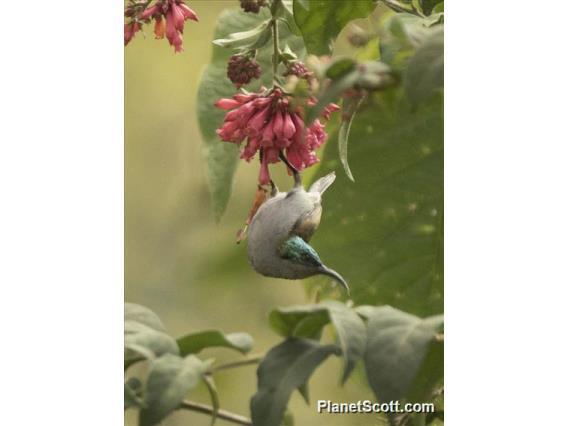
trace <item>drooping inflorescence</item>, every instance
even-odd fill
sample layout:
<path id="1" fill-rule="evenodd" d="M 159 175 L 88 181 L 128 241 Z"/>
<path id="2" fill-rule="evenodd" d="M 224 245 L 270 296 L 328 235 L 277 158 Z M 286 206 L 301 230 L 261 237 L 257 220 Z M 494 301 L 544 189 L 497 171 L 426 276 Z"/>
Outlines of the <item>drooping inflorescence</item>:
<path id="1" fill-rule="evenodd" d="M 259 182 L 267 185 L 270 181 L 268 164 L 279 162 L 281 158 L 280 154 L 285 153 L 288 161 L 298 172 L 320 161 L 314 151 L 326 141 L 327 137 L 322 120 L 317 119 L 307 127 L 305 124 L 303 107 L 294 104 L 292 96 L 283 93 L 282 89 L 276 88 L 270 91 L 262 88 L 259 93 L 237 93 L 231 98 L 226 98 L 218 100 L 215 105 L 219 108 L 230 111 L 226 114 L 222 128 L 217 129 L 217 133 L 223 141 L 237 144 L 242 147 L 240 157 L 249 162 L 259 151 L 261 159 L 261 166 L 259 174 Z M 331 113 L 340 108 L 334 104 L 329 104 L 323 111 L 321 118 L 328 119 Z M 316 103 L 313 98 L 310 103 Z"/>
<path id="2" fill-rule="evenodd" d="M 151 6 L 149 1 L 130 0 L 125 12 L 125 17 L 129 18 L 129 22 L 124 24 L 124 42 L 126 46 L 134 37 L 136 33 L 142 29 L 142 25 L 154 21 L 154 33 L 156 39 L 161 39 L 165 36 L 174 48 L 176 53 L 183 51 L 183 33 L 186 20 L 198 21 L 197 15 L 190 7 L 185 4 L 184 0 L 159 0 Z"/>

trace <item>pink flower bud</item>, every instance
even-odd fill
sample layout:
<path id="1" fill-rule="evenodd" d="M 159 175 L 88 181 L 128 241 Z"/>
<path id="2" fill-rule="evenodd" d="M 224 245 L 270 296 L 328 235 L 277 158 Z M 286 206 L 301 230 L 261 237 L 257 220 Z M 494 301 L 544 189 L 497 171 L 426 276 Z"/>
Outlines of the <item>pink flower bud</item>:
<path id="1" fill-rule="evenodd" d="M 284 138 L 283 133 L 283 121 L 282 112 L 276 111 L 273 118 L 273 131 L 277 139 L 282 139 Z"/>
<path id="2" fill-rule="evenodd" d="M 184 22 L 185 20 L 182 11 L 176 3 L 172 3 L 171 6 L 171 11 L 174 23 L 174 25 L 177 31 L 183 33 L 184 26 Z"/>
<path id="3" fill-rule="evenodd" d="M 222 109 L 227 110 L 233 109 L 241 105 L 238 101 L 231 99 L 226 98 L 222 98 L 217 101 L 214 105 L 218 108 Z"/>
<path id="4" fill-rule="evenodd" d="M 293 137 L 296 132 L 296 128 L 289 113 L 285 113 L 284 116 L 284 120 L 282 132 L 285 139 L 290 139 Z"/>
<path id="5" fill-rule="evenodd" d="M 198 22 L 199 20 L 197 14 L 182 1 L 183 2 L 178 3 L 178 5 L 182 12 L 186 20 L 189 19 Z"/>
<path id="6" fill-rule="evenodd" d="M 256 113 L 250 120 L 248 124 L 248 127 L 251 132 L 250 135 L 255 135 L 261 132 L 264 126 L 270 111 L 270 107 L 265 107 L 265 108 Z"/>
<path id="7" fill-rule="evenodd" d="M 161 10 L 162 9 L 158 6 L 160 5 L 154 5 L 144 10 L 140 15 L 139 19 L 141 20 L 145 20 L 149 19 Z"/>

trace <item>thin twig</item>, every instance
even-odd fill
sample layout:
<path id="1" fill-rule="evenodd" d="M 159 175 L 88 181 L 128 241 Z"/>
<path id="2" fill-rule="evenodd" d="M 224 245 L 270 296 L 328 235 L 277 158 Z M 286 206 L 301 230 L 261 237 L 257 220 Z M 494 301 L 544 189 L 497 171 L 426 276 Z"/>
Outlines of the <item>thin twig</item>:
<path id="1" fill-rule="evenodd" d="M 217 412 L 217 417 L 237 424 L 248 426 L 252 426 L 252 421 L 248 418 L 225 410 L 219 409 Z M 213 407 L 203 404 L 191 401 L 186 400 L 182 402 L 179 408 L 202 413 L 204 414 L 213 415 L 214 411 Z"/>
<path id="2" fill-rule="evenodd" d="M 213 373 L 222 370 L 228 369 L 260 363 L 260 361 L 264 358 L 264 354 L 260 354 L 256 355 L 253 355 L 247 358 L 240 360 L 218 365 L 210 368 L 209 373 Z"/>
<path id="3" fill-rule="evenodd" d="M 274 0 L 271 12 L 273 16 L 271 21 L 273 42 L 273 55 L 272 59 L 273 77 L 273 85 L 277 83 L 277 71 L 280 58 L 279 42 L 278 21 L 276 15 L 279 5 L 279 0 Z"/>
<path id="4" fill-rule="evenodd" d="M 402 4 L 395 0 L 381 0 L 385 5 L 396 12 L 403 13 L 409 13 L 424 18 L 424 15 L 417 10 L 411 5 L 406 5 Z"/>

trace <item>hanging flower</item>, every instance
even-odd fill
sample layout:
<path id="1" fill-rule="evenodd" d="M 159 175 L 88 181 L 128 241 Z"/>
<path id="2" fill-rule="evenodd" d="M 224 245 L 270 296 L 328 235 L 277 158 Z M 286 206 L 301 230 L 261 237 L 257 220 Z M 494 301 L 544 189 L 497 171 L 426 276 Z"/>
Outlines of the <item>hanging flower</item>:
<path id="1" fill-rule="evenodd" d="M 261 87 L 261 92 L 248 94 L 238 93 L 231 99 L 219 99 L 215 105 L 219 108 L 230 111 L 226 114 L 223 126 L 216 132 L 222 140 L 240 145 L 246 140 L 239 157 L 249 162 L 259 151 L 261 162 L 259 180 L 260 184 L 268 184 L 270 180 L 268 165 L 280 161 L 280 153 L 285 152 L 289 163 L 295 168 L 300 171 L 320 161 L 315 152 L 327 139 L 327 135 L 320 119 L 316 119 L 309 127 L 305 126 L 302 107 L 292 105 L 291 96 L 283 94 L 281 90 L 277 88 L 268 94 L 264 96 L 265 89 Z M 340 108 L 334 104 L 329 104 L 322 113 L 322 117 L 327 119 L 332 112 Z"/>
<path id="2" fill-rule="evenodd" d="M 127 7 L 126 16 L 132 17 L 137 16 L 138 21 L 149 23 L 153 18 L 154 22 L 154 34 L 157 39 L 167 38 L 171 46 L 173 46 L 176 53 L 183 51 L 183 40 L 182 36 L 186 19 L 187 20 L 199 21 L 195 12 L 185 4 L 184 0 L 160 0 L 155 4 L 138 13 L 135 8 L 136 4 Z M 127 26 L 138 26 L 135 32 L 140 29 L 140 25 L 133 21 L 125 26 L 125 46 L 135 34 L 129 35 L 133 31 L 128 29 L 128 42 L 127 39 Z"/>
<path id="3" fill-rule="evenodd" d="M 124 42 L 125 46 L 134 38 L 135 34 L 139 31 L 141 27 L 140 26 L 137 22 L 132 22 L 124 24 Z"/>

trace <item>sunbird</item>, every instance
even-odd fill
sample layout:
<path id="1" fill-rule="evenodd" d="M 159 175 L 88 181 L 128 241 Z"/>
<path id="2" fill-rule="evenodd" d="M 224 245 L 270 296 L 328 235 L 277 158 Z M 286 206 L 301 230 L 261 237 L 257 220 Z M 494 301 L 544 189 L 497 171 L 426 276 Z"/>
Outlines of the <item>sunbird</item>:
<path id="1" fill-rule="evenodd" d="M 348 284 L 340 274 L 324 265 L 316 251 L 308 243 L 319 225 L 322 212 L 322 195 L 334 181 L 336 176 L 333 172 L 319 179 L 306 191 L 301 182 L 299 174 L 294 170 L 295 186 L 288 192 L 280 192 L 271 180 L 272 190 L 270 196 L 260 207 L 252 219 L 248 231 L 248 257 L 252 266 L 258 273 L 269 277 L 289 279 L 301 279 L 316 275 L 327 275 L 339 283 L 349 292 Z"/>

